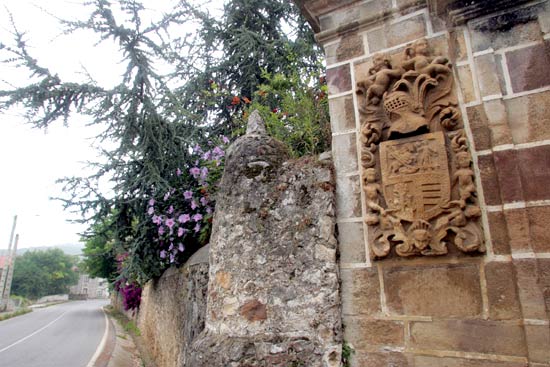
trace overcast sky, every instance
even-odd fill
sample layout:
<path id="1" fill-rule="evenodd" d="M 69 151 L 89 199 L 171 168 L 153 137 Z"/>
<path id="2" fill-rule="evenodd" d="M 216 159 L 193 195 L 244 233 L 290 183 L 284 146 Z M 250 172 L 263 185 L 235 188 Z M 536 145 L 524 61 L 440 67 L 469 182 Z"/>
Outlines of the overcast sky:
<path id="1" fill-rule="evenodd" d="M 48 199 L 61 195 L 60 185 L 55 184 L 56 179 L 67 176 L 80 175 L 84 168 L 83 161 L 95 160 L 96 152 L 91 146 L 93 137 L 98 132 L 85 127 L 86 121 L 83 117 L 70 120 L 68 129 L 60 124 L 50 127 L 47 131 L 34 129 L 25 123 L 17 110 L 6 114 L 0 114 L 0 192 L 2 196 L 0 203 L 0 250 L 8 247 L 13 215 L 18 215 L 17 231 L 20 235 L 19 247 L 48 246 L 67 243 L 78 243 L 80 233 L 86 228 L 82 225 L 67 223 L 68 219 L 75 218 L 70 213 L 64 212 L 60 202 Z M 19 30 L 26 32 L 32 54 L 39 62 L 64 79 L 74 79 L 84 66 L 102 85 L 111 86 L 122 72 L 115 44 L 109 42 L 94 46 L 96 39 L 90 34 L 80 33 L 76 36 L 60 36 L 60 27 L 52 16 L 45 13 L 34 4 L 38 4 L 57 17 L 72 19 L 85 17 L 81 1 L 53 0 L 0 0 L 0 40 L 4 41 L 10 37 L 9 33 L 12 29 L 6 8 L 10 11 Z M 25 83 L 27 75 L 22 70 L 0 66 L 0 79 L 16 84 Z M 176 1 L 170 0 L 151 0 L 143 2 L 151 9 L 151 17 L 159 16 Z M 1 83 L 0 89 L 5 89 L 7 84 Z"/>

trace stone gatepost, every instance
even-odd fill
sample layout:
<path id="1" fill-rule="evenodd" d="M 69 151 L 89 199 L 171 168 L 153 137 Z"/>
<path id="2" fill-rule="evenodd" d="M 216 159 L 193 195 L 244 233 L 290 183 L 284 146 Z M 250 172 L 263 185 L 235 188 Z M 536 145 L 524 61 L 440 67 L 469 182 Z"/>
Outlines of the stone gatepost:
<path id="1" fill-rule="evenodd" d="M 289 162 L 285 146 L 267 135 L 263 121 L 256 110 L 250 117 L 247 133 L 232 144 L 228 151 L 225 169 L 217 202 L 210 247 L 210 265 L 205 330 L 193 343 L 192 349 L 183 365 L 191 367 L 260 366 L 270 367 L 281 366 L 335 367 L 340 365 L 341 331 L 339 285 L 336 251 L 334 199 L 334 181 L 330 162 L 322 162 L 312 158 Z"/>
<path id="2" fill-rule="evenodd" d="M 344 338 L 355 350 L 351 365 L 363 367 L 400 366 L 550 366 L 550 358 L 550 90 L 550 2 L 515 0 L 487 1 L 426 0 L 295 0 L 312 26 L 326 55 L 337 198 L 336 207 L 341 272 Z"/>

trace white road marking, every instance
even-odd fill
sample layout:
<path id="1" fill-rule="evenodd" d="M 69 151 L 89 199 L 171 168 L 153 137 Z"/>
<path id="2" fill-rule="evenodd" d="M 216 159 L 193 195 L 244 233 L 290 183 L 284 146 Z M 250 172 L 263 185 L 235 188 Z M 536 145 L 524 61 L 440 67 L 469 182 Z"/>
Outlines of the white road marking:
<path id="1" fill-rule="evenodd" d="M 104 310 L 102 309 L 105 319 L 105 331 L 103 335 L 103 337 L 96 351 L 86 366 L 87 367 L 93 367 L 99 357 L 105 346 L 107 340 L 109 327 L 109 324 L 107 316 Z"/>
<path id="2" fill-rule="evenodd" d="M 2 349 L 0 349 L 0 353 L 1 353 L 19 344 L 33 336 L 39 333 L 63 317 L 68 311 L 65 311 L 59 316 L 55 319 L 46 325 L 30 334 L 7 346 Z"/>

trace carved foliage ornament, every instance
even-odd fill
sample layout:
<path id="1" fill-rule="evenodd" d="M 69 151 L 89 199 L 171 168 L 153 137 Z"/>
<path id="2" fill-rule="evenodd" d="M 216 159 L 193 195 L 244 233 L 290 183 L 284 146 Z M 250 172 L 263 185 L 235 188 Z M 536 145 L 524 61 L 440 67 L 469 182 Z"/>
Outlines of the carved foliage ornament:
<path id="1" fill-rule="evenodd" d="M 362 176 L 368 211 L 365 220 L 369 226 L 371 248 L 375 257 L 382 258 L 393 252 L 399 256 L 426 255 L 443 255 L 448 253 L 450 243 L 463 252 L 485 252 L 483 234 L 480 224 L 481 211 L 478 202 L 470 154 L 453 88 L 453 77 L 451 66 L 446 58 L 432 55 L 427 40 L 421 39 L 405 49 L 401 62 L 392 64 L 391 59 L 381 54 L 373 55 L 373 66 L 369 71 L 369 77 L 357 84 L 357 93 L 360 101 L 362 152 Z"/>

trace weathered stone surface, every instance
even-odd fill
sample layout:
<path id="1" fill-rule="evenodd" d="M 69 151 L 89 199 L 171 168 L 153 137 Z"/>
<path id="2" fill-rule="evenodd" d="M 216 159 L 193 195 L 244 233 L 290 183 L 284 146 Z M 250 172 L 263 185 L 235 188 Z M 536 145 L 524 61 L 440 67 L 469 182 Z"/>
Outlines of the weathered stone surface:
<path id="1" fill-rule="evenodd" d="M 504 215 L 507 225 L 507 229 L 509 241 L 509 245 L 512 252 L 528 252 L 530 249 L 530 245 L 529 222 L 526 208 L 521 208 L 519 209 L 504 210 Z"/>
<path id="2" fill-rule="evenodd" d="M 342 313 L 345 315 L 366 315 L 373 316 L 381 313 L 380 294 L 380 285 L 377 268 L 361 268 L 359 269 L 341 269 L 342 289 L 341 288 L 342 305 Z M 343 317 L 347 320 L 345 316 Z"/>
<path id="3" fill-rule="evenodd" d="M 527 352 L 523 327 L 518 323 L 488 321 L 476 319 L 470 320 L 445 320 L 429 322 L 413 322 L 411 325 L 411 347 L 422 349 L 447 350 L 493 354 L 499 354 L 513 356 L 527 356 Z"/>
<path id="4" fill-rule="evenodd" d="M 360 35 L 349 35 L 341 40 L 336 51 L 337 57 L 337 61 L 339 62 L 351 59 L 363 55 L 364 53 L 363 37 Z"/>
<path id="5" fill-rule="evenodd" d="M 537 41 L 541 39 L 541 33 L 540 28 L 536 20 L 537 16 L 533 9 L 525 8 L 520 10 L 516 9 L 503 13 L 496 12 L 494 16 L 485 18 L 472 22 L 469 27 L 473 52 L 482 51 L 492 47 L 496 51 L 501 48 L 515 46 L 523 43 Z M 518 0 L 514 0 L 509 3 L 517 3 Z M 492 7 L 492 3 L 485 3 Z M 490 11 L 494 13 L 494 6 Z"/>
<path id="6" fill-rule="evenodd" d="M 458 83 L 461 89 L 464 101 L 466 103 L 472 102 L 476 100 L 476 96 L 474 83 L 470 66 L 468 65 L 465 65 L 457 67 L 458 79 Z"/>
<path id="7" fill-rule="evenodd" d="M 487 96 L 499 94 L 501 93 L 499 77 L 494 54 L 486 54 L 475 58 L 476 69 L 481 95 L 482 97 Z"/>
<path id="8" fill-rule="evenodd" d="M 550 253 L 550 206 L 538 206 L 536 207 L 531 207 L 527 209 L 530 226 L 531 243 L 534 251 L 542 253 Z"/>
<path id="9" fill-rule="evenodd" d="M 502 202 L 507 203 L 523 200 L 522 185 L 519 169 L 520 169 L 517 150 L 511 150 L 495 151 L 493 154 L 494 162 L 498 177 Z"/>
<path id="10" fill-rule="evenodd" d="M 336 183 L 336 209 L 337 217 L 341 219 L 361 217 L 362 213 L 361 204 L 361 196 L 360 179 L 358 175 L 354 176 L 348 176 L 338 177 Z"/>
<path id="11" fill-rule="evenodd" d="M 498 205 L 502 203 L 500 196 L 500 192 L 498 180 L 492 153 L 491 154 L 478 156 L 478 165 L 480 172 L 481 184 L 482 184 L 485 202 L 485 204 L 490 205 Z"/>
<path id="12" fill-rule="evenodd" d="M 340 263 L 365 263 L 366 259 L 365 252 L 365 241 L 362 222 L 349 222 L 351 223 L 342 222 L 337 225 L 338 231 L 338 237 L 340 257 Z"/>
<path id="13" fill-rule="evenodd" d="M 477 151 L 491 149 L 492 147 L 491 131 L 488 125 L 488 120 L 483 105 L 479 105 L 475 106 L 469 107 L 466 110 L 474 142 L 474 146 Z"/>
<path id="14" fill-rule="evenodd" d="M 515 270 L 511 262 L 490 262 L 485 265 L 485 273 L 487 288 L 487 295 L 489 303 L 489 318 L 494 320 L 517 319 L 521 319 L 522 315 L 518 296 L 516 288 Z"/>
<path id="15" fill-rule="evenodd" d="M 424 17 L 420 15 L 416 17 L 410 18 L 397 23 L 385 24 L 383 28 L 366 33 L 369 45 L 369 50 L 371 53 L 379 51 L 383 49 L 407 43 L 423 37 L 426 35 L 426 27 Z"/>
<path id="16" fill-rule="evenodd" d="M 485 111 L 489 128 L 490 128 L 491 134 L 492 145 L 495 146 L 513 143 L 512 135 L 508 123 L 506 110 L 506 106 L 501 99 L 487 101 L 482 104 Z"/>
<path id="17" fill-rule="evenodd" d="M 528 201 L 545 200 L 550 199 L 550 171 L 550 145 L 543 145 L 540 146 L 518 150 L 518 160 L 521 162 L 520 169 L 521 178 L 524 191 L 524 199 Z"/>
<path id="18" fill-rule="evenodd" d="M 207 298 L 208 270 L 208 263 L 203 261 L 193 265 L 187 265 L 180 269 L 172 268 L 168 269 L 159 279 L 148 282 L 143 290 L 142 301 L 139 311 L 137 324 L 152 356 L 158 366 L 173 367 L 180 367 L 188 357 L 191 348 L 191 344 L 194 339 L 204 328 Z"/>
<path id="19" fill-rule="evenodd" d="M 417 367 L 524 367 L 526 366 L 524 362 L 517 362 L 497 361 L 473 359 L 443 357 L 423 356 L 414 356 L 414 366 Z"/>
<path id="20" fill-rule="evenodd" d="M 332 133 L 338 133 L 353 130 L 356 128 L 355 119 L 355 115 L 353 103 L 353 98 L 350 96 L 341 97 L 329 100 L 329 107 Z"/>
<path id="21" fill-rule="evenodd" d="M 491 235 L 492 244 L 494 253 L 499 255 L 503 255 L 510 254 L 510 246 L 508 233 L 508 229 L 505 216 L 501 210 L 497 212 L 488 212 L 487 215 L 489 224 L 489 228 Z"/>
<path id="22" fill-rule="evenodd" d="M 384 268 L 384 282 L 386 293 L 386 301 L 391 314 L 414 316 L 457 317 L 473 317 L 481 314 L 481 294 L 478 264 L 443 264 L 430 266 L 401 266 Z"/>
<path id="23" fill-rule="evenodd" d="M 536 259 L 515 259 L 513 262 L 516 272 L 518 291 L 521 303 L 523 317 L 527 319 L 545 320 L 549 319 L 549 315 L 545 300 L 545 288 L 541 283 L 541 264 L 543 269 L 550 264 L 547 262 L 542 264 Z"/>
<path id="24" fill-rule="evenodd" d="M 406 355 L 402 353 L 394 352 L 367 352 L 357 351 L 353 356 L 351 360 L 351 367 L 405 367 L 414 366 L 412 359 L 409 363 L 410 358 Z"/>
<path id="25" fill-rule="evenodd" d="M 267 312 L 266 305 L 257 300 L 252 300 L 247 302 L 246 302 L 241 306 L 240 310 L 240 314 L 249 321 L 253 322 L 258 321 L 267 320 Z"/>
<path id="26" fill-rule="evenodd" d="M 358 317 L 350 317 L 344 318 L 344 340 L 353 345 L 356 350 L 363 351 L 383 351 L 389 348 L 404 347 L 404 325 L 402 321 L 382 320 L 375 320 Z"/>
<path id="27" fill-rule="evenodd" d="M 336 175 L 338 176 L 349 173 L 357 172 L 358 168 L 357 148 L 356 133 L 346 134 L 333 136 L 332 143 L 332 149 L 334 160 L 334 166 L 336 171 Z"/>
<path id="28" fill-rule="evenodd" d="M 327 69 L 326 78 L 329 94 L 332 95 L 348 91 L 352 89 L 351 81 L 350 64 L 346 64 L 340 66 Z"/>
<path id="29" fill-rule="evenodd" d="M 526 325 L 525 328 L 526 337 L 528 345 L 529 360 L 533 362 L 546 363 L 550 363 L 550 327 L 547 325 Z"/>
<path id="30" fill-rule="evenodd" d="M 236 140 L 228 150 L 225 169 L 218 198 L 211 240 L 209 293 L 205 331 L 193 342 L 193 353 L 184 365 L 189 367 L 262 366 L 289 366 L 293 364 L 316 367 L 339 366 L 341 345 L 340 306 L 335 230 L 334 179 L 330 165 L 311 157 L 284 163 L 287 158 L 286 148 L 279 142 L 263 134 L 247 135 Z M 228 282 L 226 276 L 216 279 L 220 272 L 232 274 Z"/>
<path id="31" fill-rule="evenodd" d="M 505 101 L 507 109 L 511 132 L 515 143 L 524 143 L 550 139 L 550 91 L 532 94 L 526 96 L 510 99 Z"/>
<path id="32" fill-rule="evenodd" d="M 360 20 L 367 18 L 375 19 L 391 8 L 391 0 L 373 0 L 366 2 L 356 1 L 356 3 L 351 6 L 342 6 L 336 10 L 320 17 L 320 26 L 322 30 L 332 30 L 341 27 L 345 27 L 354 24 Z M 342 2 L 338 1 L 337 3 L 344 5 L 346 1 Z"/>
<path id="33" fill-rule="evenodd" d="M 550 67 L 550 42 L 543 43 L 512 51 L 506 53 L 506 57 L 512 85 L 512 89 L 516 93 L 543 87 L 550 85 L 550 77 L 548 70 Z"/>
<path id="34" fill-rule="evenodd" d="M 464 35 L 463 29 L 451 31 L 450 35 L 453 46 L 454 56 L 456 61 L 465 61 L 468 57 L 468 52 Z"/>

